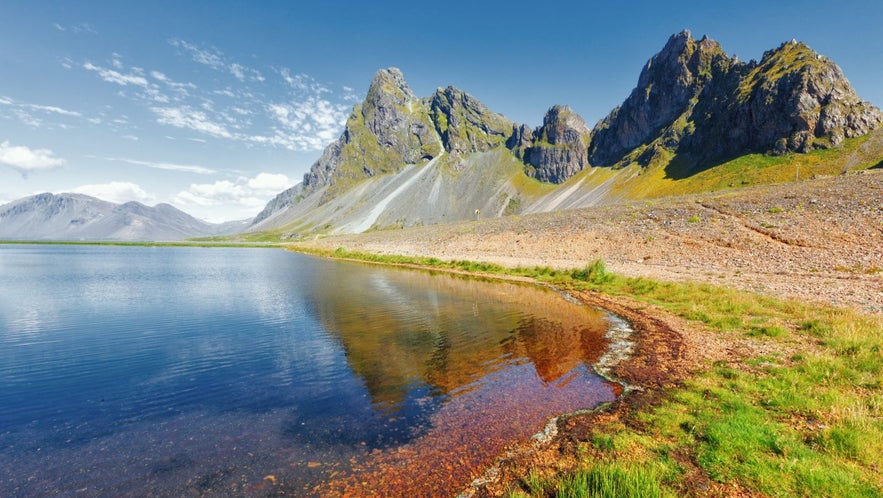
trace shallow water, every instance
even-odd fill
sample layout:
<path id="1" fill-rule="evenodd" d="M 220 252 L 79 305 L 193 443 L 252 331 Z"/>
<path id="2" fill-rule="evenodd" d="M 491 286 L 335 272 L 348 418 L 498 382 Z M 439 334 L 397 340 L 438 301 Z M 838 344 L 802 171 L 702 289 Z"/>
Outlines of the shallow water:
<path id="1" fill-rule="evenodd" d="M 447 494 L 461 487 L 509 443 L 541 430 L 548 416 L 613 399 L 616 390 L 590 368 L 606 350 L 607 314 L 568 302 L 555 293 L 532 287 L 317 259 L 274 249 L 0 246 L 0 496 L 162 496 L 306 494 Z"/>

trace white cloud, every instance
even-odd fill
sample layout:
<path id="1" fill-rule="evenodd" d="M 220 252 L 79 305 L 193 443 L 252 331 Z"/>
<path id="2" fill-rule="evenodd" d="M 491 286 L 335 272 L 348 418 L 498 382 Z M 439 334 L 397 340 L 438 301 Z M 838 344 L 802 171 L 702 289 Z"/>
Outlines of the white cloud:
<path id="1" fill-rule="evenodd" d="M 229 66 L 230 72 L 238 79 L 241 81 L 245 81 L 245 72 L 243 66 L 238 64 L 234 63 Z"/>
<path id="2" fill-rule="evenodd" d="M 31 149 L 26 146 L 11 146 L 7 140 L 0 144 L 0 163 L 5 164 L 17 170 L 24 176 L 33 171 L 48 170 L 58 168 L 65 164 L 65 160 L 60 158 L 56 157 L 52 151 L 48 149 Z"/>
<path id="3" fill-rule="evenodd" d="M 346 86 L 342 86 L 343 94 L 343 100 L 347 102 L 356 102 L 360 100 L 360 97 L 358 96 L 353 88 Z"/>
<path id="4" fill-rule="evenodd" d="M 137 74 L 124 74 L 112 69 L 104 68 L 95 65 L 89 62 L 83 63 L 83 68 L 87 70 L 97 72 L 99 76 L 104 81 L 124 86 L 133 85 L 147 88 L 149 84 L 146 78 Z"/>
<path id="5" fill-rule="evenodd" d="M 247 180 L 246 186 L 254 190 L 268 190 L 277 193 L 282 191 L 292 186 L 293 182 L 285 174 L 277 174 L 265 173 L 261 172 L 255 177 Z"/>
<path id="6" fill-rule="evenodd" d="M 155 198 L 144 190 L 139 185 L 129 182 L 122 182 L 114 181 L 109 183 L 82 185 L 71 190 L 71 192 L 83 194 L 98 198 L 107 201 L 120 204 L 131 201 L 136 201 L 144 203 L 154 202 Z"/>
<path id="7" fill-rule="evenodd" d="M 189 95 L 188 90 L 193 90 L 197 88 L 197 86 L 190 82 L 183 83 L 174 81 L 162 72 L 153 70 L 149 73 L 151 77 L 161 82 L 177 92 L 185 95 Z"/>
<path id="8" fill-rule="evenodd" d="M 283 79 L 290 87 L 298 92 L 307 92 L 317 94 L 331 93 L 330 89 L 318 82 L 315 78 L 303 73 L 292 75 L 288 68 L 283 68 L 279 70 L 279 72 Z"/>
<path id="9" fill-rule="evenodd" d="M 157 120 L 160 124 L 165 124 L 180 128 L 187 128 L 217 137 L 226 138 L 233 138 L 233 134 L 222 125 L 214 122 L 203 112 L 187 106 L 181 107 L 154 107 L 150 109 L 159 116 Z"/>
<path id="10" fill-rule="evenodd" d="M 346 105 L 333 103 L 327 100 L 315 97 L 309 97 L 302 101 L 282 104 L 268 104 L 267 109 L 273 118 L 284 127 L 284 131 L 276 130 L 275 137 L 253 136 L 251 140 L 260 143 L 272 143 L 284 146 L 293 150 L 320 150 L 335 139 L 344 125 L 349 114 L 349 109 Z"/>
<path id="11" fill-rule="evenodd" d="M 197 165 L 187 165 L 165 162 L 146 161 L 127 158 L 107 157 L 102 157 L 103 160 L 120 162 L 164 170 L 175 171 L 208 175 L 217 173 L 215 170 Z"/>
<path id="12" fill-rule="evenodd" d="M 124 66 L 121 60 L 122 56 L 121 55 L 117 53 L 113 53 L 112 55 L 111 64 L 114 68 L 118 69 L 122 69 L 125 67 Z"/>
<path id="13" fill-rule="evenodd" d="M 283 174 L 261 173 L 252 178 L 240 177 L 234 181 L 222 180 L 206 184 L 191 184 L 188 189 L 177 194 L 173 201 L 186 206 L 197 206 L 204 207 L 222 205 L 236 205 L 251 210 L 255 213 L 265 206 L 270 199 L 293 184 L 287 176 Z"/>
<path id="14" fill-rule="evenodd" d="M 321 150 L 338 137 L 350 112 L 355 95 L 351 88 L 336 86 L 334 91 L 308 74 L 296 74 L 287 68 L 271 69 L 283 79 L 272 83 L 277 90 L 284 84 L 283 97 L 269 101 L 265 96 L 268 88 L 258 84 L 265 80 L 259 71 L 229 59 L 219 50 L 176 39 L 167 42 L 195 62 L 212 70 L 230 74 L 231 78 L 219 86 L 199 87 L 192 83 L 175 81 L 173 76 L 159 69 L 145 69 L 126 65 L 119 54 L 114 53 L 104 67 L 88 62 L 82 63 L 82 68 L 96 73 L 102 80 L 123 87 L 118 93 L 121 97 L 132 100 L 155 115 L 158 124 L 199 132 L 205 138 L 224 139 L 243 143 L 247 147 L 282 147 L 295 151 L 310 151 Z M 40 126 L 41 115 L 19 117 L 31 126 Z M 112 130 L 120 135 L 133 134 L 130 128 Z M 107 125 L 112 122 L 109 116 L 103 120 Z M 46 108 L 41 112 L 53 112 Z"/>

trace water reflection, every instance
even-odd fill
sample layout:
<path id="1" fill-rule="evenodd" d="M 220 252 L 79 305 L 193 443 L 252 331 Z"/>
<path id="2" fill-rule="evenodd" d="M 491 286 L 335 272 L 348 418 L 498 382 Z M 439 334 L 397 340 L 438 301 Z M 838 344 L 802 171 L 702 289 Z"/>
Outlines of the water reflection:
<path id="1" fill-rule="evenodd" d="M 579 366 L 589 366 L 598 360 L 608 345 L 604 336 L 607 326 L 605 314 L 598 310 L 568 302 L 555 292 L 513 283 L 488 283 L 453 275 L 388 269 L 356 264 L 339 264 L 325 268 L 325 273 L 314 282 L 314 299 L 310 303 L 326 330 L 339 341 L 353 370 L 364 382 L 375 404 L 394 410 L 405 404 L 415 385 L 426 385 L 435 395 L 448 395 L 507 365 L 529 362 L 543 383 L 556 383 Z"/>

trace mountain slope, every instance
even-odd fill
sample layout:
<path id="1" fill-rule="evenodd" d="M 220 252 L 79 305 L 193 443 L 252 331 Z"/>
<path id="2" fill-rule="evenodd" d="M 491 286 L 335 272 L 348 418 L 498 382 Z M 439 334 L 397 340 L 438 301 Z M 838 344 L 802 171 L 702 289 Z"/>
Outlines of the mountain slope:
<path id="1" fill-rule="evenodd" d="M 136 202 L 130 202 L 120 205 L 104 201 L 81 194 L 57 194 L 45 193 L 13 201 L 0 207 L 0 239 L 13 240 L 54 240 L 173 241 L 200 236 L 224 235 L 240 231 L 244 228 L 242 222 L 220 225 L 215 225 L 201 221 L 167 204 L 160 204 L 152 208 Z"/>
<path id="2" fill-rule="evenodd" d="M 267 231 L 266 237 L 302 237 L 312 233 L 347 233 L 493 216 L 575 208 L 666 195 L 735 187 L 799 177 L 802 164 L 804 177 L 831 174 L 874 166 L 882 157 L 867 136 L 883 122 L 881 111 L 858 97 L 838 66 L 801 43 L 791 41 L 764 54 L 762 60 L 745 63 L 727 55 L 718 43 L 706 37 L 696 41 L 687 30 L 673 36 L 645 65 L 635 87 L 625 101 L 591 129 L 569 106 L 554 106 L 546 113 L 541 126 L 532 129 L 488 110 L 480 101 L 455 87 L 439 88 L 430 98 L 416 98 L 397 68 L 381 70 L 373 79 L 365 101 L 355 106 L 341 137 L 327 148 L 300 184 L 278 195 L 255 219 L 250 232 Z"/>

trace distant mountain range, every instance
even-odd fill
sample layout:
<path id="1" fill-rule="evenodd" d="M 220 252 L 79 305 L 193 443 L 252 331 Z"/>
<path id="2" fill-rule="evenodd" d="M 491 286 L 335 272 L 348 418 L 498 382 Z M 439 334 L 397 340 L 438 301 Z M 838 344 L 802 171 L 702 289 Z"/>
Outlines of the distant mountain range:
<path id="1" fill-rule="evenodd" d="M 878 164 L 883 134 L 864 139 L 883 122 L 881 111 L 858 97 L 837 64 L 793 40 L 765 53 L 760 61 L 742 62 L 725 54 L 718 43 L 706 37 L 696 41 L 687 30 L 672 36 L 661 51 L 649 59 L 627 99 L 591 129 L 569 106 L 552 106 L 537 129 L 516 123 L 488 109 L 474 97 L 454 87 L 440 88 L 429 98 L 416 98 L 398 68 L 383 69 L 375 75 L 364 102 L 355 106 L 339 139 L 327 147 L 298 185 L 277 195 L 254 220 L 249 229 L 292 239 L 320 233 L 348 233 L 493 216 L 557 210 L 710 189 L 750 184 L 755 177 L 734 172 L 745 165 L 734 161 L 754 153 L 763 158 L 762 182 L 795 178 L 795 157 L 804 156 L 803 175 L 830 173 L 831 168 L 858 169 Z M 837 148 L 839 163 L 819 166 L 813 150 Z"/>
<path id="2" fill-rule="evenodd" d="M 80 194 L 57 194 L 45 193 L 22 199 L 0 206 L 0 239 L 6 240 L 111 241 L 176 241 L 192 237 L 226 235 L 243 231 L 248 225 L 250 220 L 220 224 L 211 224 L 197 219 L 167 204 L 159 204 L 152 208 L 136 202 L 116 204 Z"/>

